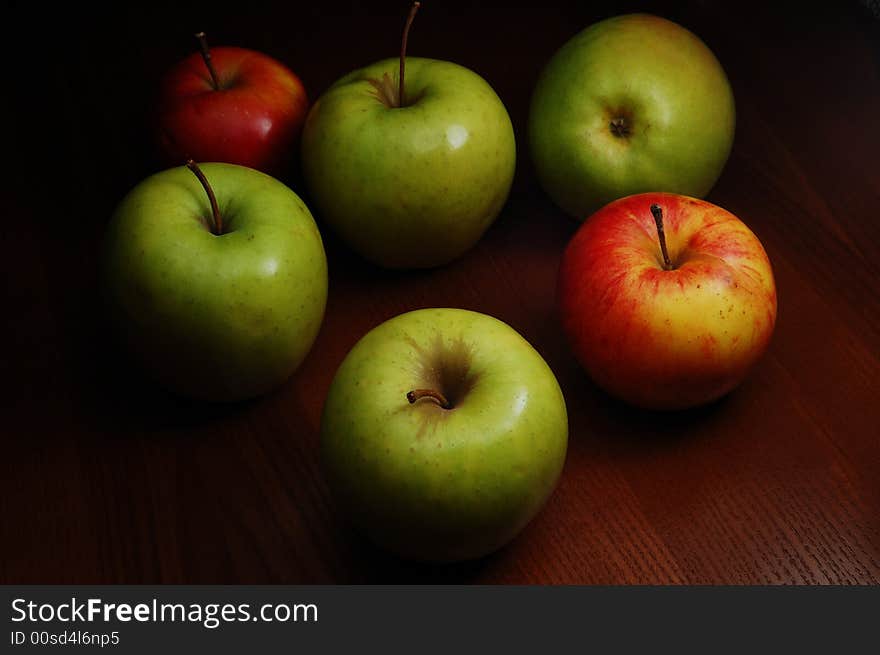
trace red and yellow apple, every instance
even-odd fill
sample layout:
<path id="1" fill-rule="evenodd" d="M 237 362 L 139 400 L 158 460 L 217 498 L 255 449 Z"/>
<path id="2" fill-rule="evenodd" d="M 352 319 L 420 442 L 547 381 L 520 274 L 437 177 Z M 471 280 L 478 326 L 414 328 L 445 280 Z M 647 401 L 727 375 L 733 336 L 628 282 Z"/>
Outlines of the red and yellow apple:
<path id="1" fill-rule="evenodd" d="M 235 47 L 216 47 L 208 49 L 200 33 L 202 53 L 194 53 L 171 68 L 161 81 L 156 118 L 156 133 L 160 155 L 166 165 L 180 166 L 188 159 L 204 162 L 224 162 L 246 166 L 277 176 L 283 174 L 287 166 L 296 161 L 296 145 L 308 108 L 307 94 L 299 78 L 287 67 L 272 57 L 253 50 Z"/>
<path id="2" fill-rule="evenodd" d="M 613 201 L 592 215 L 577 231 L 563 254 L 558 281 L 558 301 L 563 329 L 576 356 L 596 384 L 630 404 L 653 409 L 682 409 L 713 401 L 735 388 L 767 349 L 775 325 L 777 297 L 770 261 L 759 239 L 741 220 L 721 207 L 696 198 L 668 193 L 643 193 Z"/>

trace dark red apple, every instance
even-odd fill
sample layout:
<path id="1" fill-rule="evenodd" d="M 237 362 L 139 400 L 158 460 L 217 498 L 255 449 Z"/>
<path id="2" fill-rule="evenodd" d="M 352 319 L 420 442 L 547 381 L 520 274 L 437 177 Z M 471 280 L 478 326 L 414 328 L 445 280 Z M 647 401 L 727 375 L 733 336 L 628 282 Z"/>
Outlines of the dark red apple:
<path id="1" fill-rule="evenodd" d="M 256 51 L 235 47 L 208 48 L 200 32 L 201 53 L 196 52 L 171 68 L 161 80 L 157 112 L 157 138 L 161 156 L 169 166 L 180 165 L 189 159 L 204 162 L 226 162 L 251 167 L 276 176 L 284 172 L 285 167 L 295 160 L 294 150 L 308 109 L 307 95 L 299 78 L 287 67 L 273 58 Z"/>

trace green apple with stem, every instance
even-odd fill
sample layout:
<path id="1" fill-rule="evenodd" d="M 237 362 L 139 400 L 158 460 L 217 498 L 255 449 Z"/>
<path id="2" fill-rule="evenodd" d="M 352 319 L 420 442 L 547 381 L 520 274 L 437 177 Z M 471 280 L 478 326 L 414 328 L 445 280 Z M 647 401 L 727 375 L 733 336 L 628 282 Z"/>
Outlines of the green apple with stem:
<path id="1" fill-rule="evenodd" d="M 436 308 L 412 311 L 390 319 L 367 333 L 346 356 L 331 384 L 321 420 L 321 457 L 330 487 L 355 524 L 376 544 L 403 557 L 427 561 L 455 561 L 483 556 L 506 544 L 534 517 L 553 491 L 565 461 L 568 432 L 565 401 L 554 374 L 534 348 L 508 324 L 484 314 L 460 309 Z"/>
<path id="2" fill-rule="evenodd" d="M 442 265 L 462 255 L 476 243 L 501 211 L 509 192 L 515 169 L 515 143 L 512 125 L 504 105 L 487 82 L 471 70 L 450 62 L 406 56 L 407 33 L 419 3 L 415 3 L 405 26 L 399 59 L 387 59 L 353 72 L 336 82 L 316 101 L 306 119 L 302 140 L 302 168 L 317 216 L 333 228 L 350 247 L 371 262 L 389 268 L 427 268 Z"/>
<path id="3" fill-rule="evenodd" d="M 735 126 L 735 103 L 727 75 L 712 52 L 694 33 L 666 19 L 646 14 L 629 14 L 600 21 L 577 34 L 556 53 L 543 70 L 533 93 L 529 117 L 529 146 L 540 183 L 558 206 L 581 221 L 614 199 L 642 192 L 663 191 L 703 198 L 718 179 L 731 151 Z"/>
<path id="4" fill-rule="evenodd" d="M 121 201 L 109 225 L 105 245 L 103 284 L 112 324 L 137 361 L 159 382 L 179 394 L 215 401 L 239 400 L 265 393 L 288 378 L 310 350 L 323 319 L 328 287 L 327 264 L 319 230 L 307 207 L 296 194 L 276 179 L 250 168 L 224 163 L 190 163 L 158 173 L 142 181 Z"/>

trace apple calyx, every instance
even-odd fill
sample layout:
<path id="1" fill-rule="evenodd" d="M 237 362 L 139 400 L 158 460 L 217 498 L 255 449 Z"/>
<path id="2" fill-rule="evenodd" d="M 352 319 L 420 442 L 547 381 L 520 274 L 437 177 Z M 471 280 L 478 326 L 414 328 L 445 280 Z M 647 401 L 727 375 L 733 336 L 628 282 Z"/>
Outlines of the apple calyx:
<path id="1" fill-rule="evenodd" d="M 205 32 L 199 32 L 195 34 L 195 36 L 199 43 L 200 51 L 210 75 L 212 85 L 215 91 L 221 89 L 218 76 L 212 62 L 211 54 L 207 42 Z"/>
<path id="2" fill-rule="evenodd" d="M 663 213 L 661 207 L 656 204 L 651 204 L 650 210 L 654 218 L 663 259 L 663 269 L 668 271 L 676 269 L 671 261 L 668 253 L 663 224 Z"/>
<path id="3" fill-rule="evenodd" d="M 415 389 L 407 392 L 406 397 L 409 403 L 412 404 L 416 403 L 420 398 L 429 398 L 433 400 L 443 409 L 448 410 L 452 409 L 452 406 L 443 394 L 438 391 L 431 389 Z"/>
<path id="4" fill-rule="evenodd" d="M 212 218 L 210 222 L 210 230 L 215 236 L 219 236 L 223 234 L 223 223 L 216 197 L 212 188 L 203 172 L 195 162 L 194 160 L 190 159 L 186 162 L 186 167 L 192 171 L 201 183 L 209 199 L 212 212 Z"/>
<path id="5" fill-rule="evenodd" d="M 630 127 L 629 122 L 625 116 L 617 116 L 610 121 L 609 128 L 612 134 L 616 137 L 621 138 L 627 138 L 630 134 Z"/>
<path id="6" fill-rule="evenodd" d="M 410 10 L 404 27 L 401 44 L 398 84 L 396 86 L 388 73 L 384 73 L 381 80 L 369 79 L 369 83 L 376 89 L 376 95 L 381 102 L 390 108 L 399 108 L 407 106 L 405 91 L 405 60 L 409 30 L 421 3 L 415 0 Z"/>

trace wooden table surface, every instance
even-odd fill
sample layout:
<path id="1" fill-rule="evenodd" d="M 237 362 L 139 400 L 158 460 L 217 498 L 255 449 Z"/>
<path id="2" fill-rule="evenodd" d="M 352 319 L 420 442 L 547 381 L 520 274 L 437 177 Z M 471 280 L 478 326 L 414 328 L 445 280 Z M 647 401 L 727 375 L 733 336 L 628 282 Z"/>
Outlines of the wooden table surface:
<path id="1" fill-rule="evenodd" d="M 497 3 L 425 2 L 410 36 L 410 54 L 454 60 L 479 72 L 493 85 L 511 113 L 519 144 L 518 172 L 510 199 L 496 223 L 472 251 L 450 266 L 427 272 L 392 273 L 364 264 L 323 228 L 330 269 L 330 295 L 321 334 L 299 372 L 278 390 L 253 402 L 220 407 L 175 399 L 142 379 L 111 346 L 97 299 L 97 253 L 107 218 L 128 188 L 156 169 L 146 125 L 158 75 L 194 48 L 193 31 L 205 28 L 212 43 L 249 46 L 280 58 L 300 74 L 312 98 L 348 70 L 395 53 L 407 3 L 401 0 L 370 8 L 347 2 L 296 4 L 248 2 L 237 12 L 205 2 L 189 9 L 162 2 L 109 9 L 17 10 L 5 26 L 23 52 L 5 89 L 14 121 L 7 129 L 15 160 L 4 192 L 2 438 L 0 461 L 0 583 L 320 583 L 453 582 L 476 583 L 877 583 L 880 579 L 880 21 L 857 1 L 784 11 L 726 2 L 537 4 L 529 9 Z M 638 5 L 689 26 L 711 46 L 728 72 L 737 100 L 738 124 L 732 157 L 708 199 L 740 216 L 760 237 L 774 266 L 779 298 L 779 319 L 769 351 L 742 386 L 719 403 L 698 410 L 665 414 L 633 410 L 597 390 L 568 353 L 554 310 L 554 284 L 561 251 L 576 228 L 538 188 L 524 143 L 529 95 L 540 69 L 556 48 L 587 24 Z M 542 353 L 560 380 L 571 416 L 568 458 L 558 488 L 539 517 L 508 547 L 479 561 L 437 567 L 400 561 L 372 547 L 350 529 L 329 496 L 317 458 L 320 411 L 333 374 L 350 347 L 371 327 L 406 310 L 449 305 L 481 311 L 510 323 Z M 286 182 L 308 199 L 295 172 Z"/>

